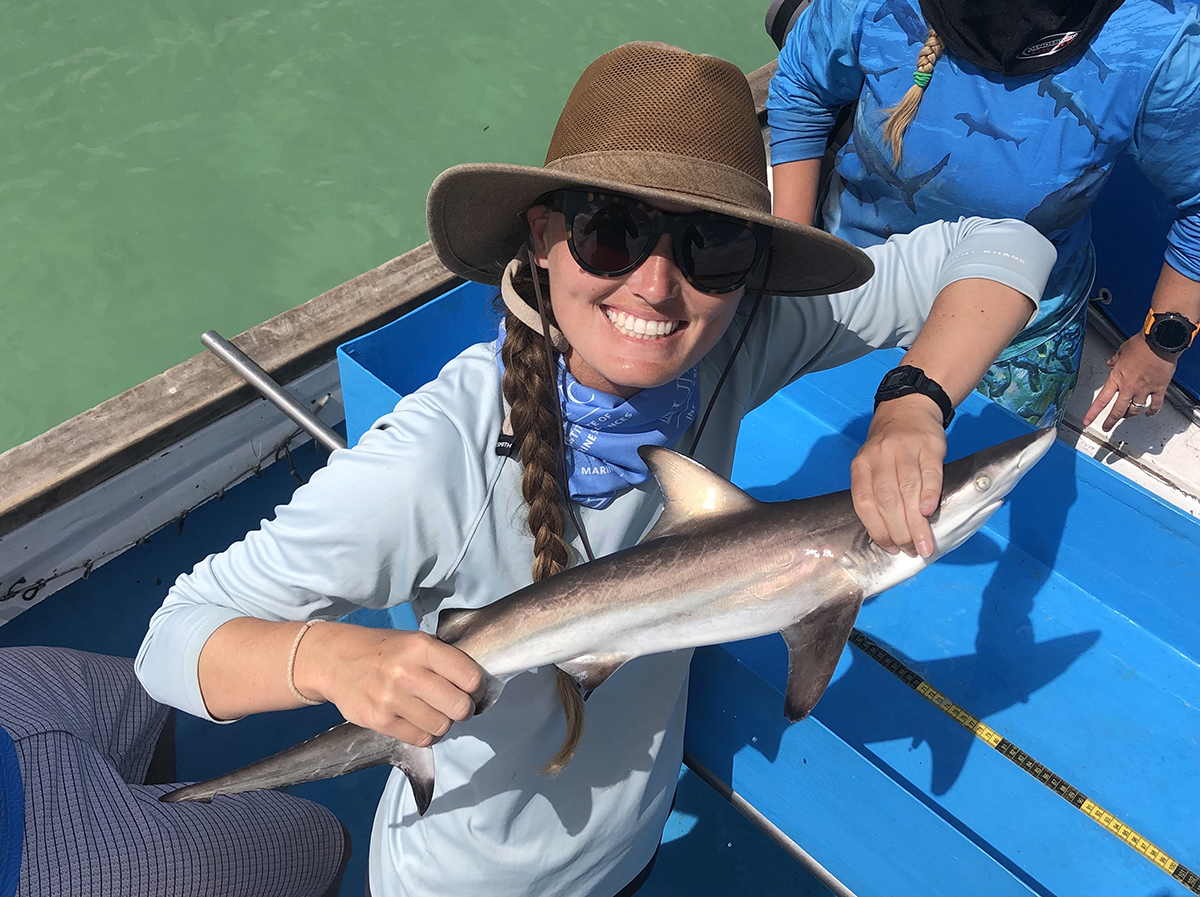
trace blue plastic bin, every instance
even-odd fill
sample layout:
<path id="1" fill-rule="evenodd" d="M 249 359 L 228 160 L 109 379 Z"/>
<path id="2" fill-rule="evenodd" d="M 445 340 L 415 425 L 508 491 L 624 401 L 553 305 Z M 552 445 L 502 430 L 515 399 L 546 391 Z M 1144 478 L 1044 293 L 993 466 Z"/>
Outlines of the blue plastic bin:
<path id="1" fill-rule="evenodd" d="M 491 305 L 498 288 L 472 282 L 468 282 L 387 325 L 339 346 L 337 356 L 345 409 L 348 445 L 353 446 L 380 416 L 391 411 L 402 397 L 435 378 L 449 360 L 473 343 L 494 340 L 501 316 Z"/>

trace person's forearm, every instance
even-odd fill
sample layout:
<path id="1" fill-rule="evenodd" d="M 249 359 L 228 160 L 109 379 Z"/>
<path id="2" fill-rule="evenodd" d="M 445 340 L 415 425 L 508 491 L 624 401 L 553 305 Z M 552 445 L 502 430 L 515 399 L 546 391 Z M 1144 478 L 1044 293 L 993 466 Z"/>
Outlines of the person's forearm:
<path id="1" fill-rule="evenodd" d="M 1184 315 L 1194 324 L 1200 321 L 1200 282 L 1195 281 L 1177 271 L 1168 264 L 1164 263 L 1151 300 L 1151 309 L 1158 313 L 1174 312 Z"/>
<path id="2" fill-rule="evenodd" d="M 946 286 L 935 300 L 924 325 L 901 363 L 919 368 L 944 388 L 955 407 L 972 391 L 999 355 L 1026 323 L 1034 309 L 1033 301 L 1018 291 L 995 281 L 979 278 L 957 280 Z"/>
<path id="3" fill-rule="evenodd" d="M 303 705 L 291 693 L 287 683 L 287 663 L 294 641 L 303 623 L 266 621 L 243 616 L 223 624 L 208 638 L 200 654 L 198 672 L 201 693 L 209 713 L 217 719 L 235 719 L 252 713 L 295 708 Z M 305 640 L 314 634 L 310 628 Z"/>
<path id="4" fill-rule="evenodd" d="M 819 177 L 822 159 L 816 158 L 783 163 L 772 167 L 772 191 L 773 211 L 776 216 L 809 226 L 813 223 L 819 186 Z"/>

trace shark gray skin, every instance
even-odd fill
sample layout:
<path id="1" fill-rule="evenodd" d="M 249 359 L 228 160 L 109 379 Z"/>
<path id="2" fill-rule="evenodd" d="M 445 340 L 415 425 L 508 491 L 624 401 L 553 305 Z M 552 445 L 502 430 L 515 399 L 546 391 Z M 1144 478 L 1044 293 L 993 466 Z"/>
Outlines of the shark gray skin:
<path id="1" fill-rule="evenodd" d="M 873 543 L 854 511 L 848 491 L 796 501 L 761 503 L 709 469 L 669 449 L 646 446 L 639 451 L 661 488 L 665 510 L 640 544 L 532 584 L 482 608 L 442 610 L 436 635 L 471 656 L 486 672 L 485 690 L 476 710 L 483 713 L 500 695 L 505 683 L 524 671 L 553 664 L 570 674 L 587 697 L 624 663 L 639 656 L 721 643 L 781 632 L 790 652 L 784 715 L 793 722 L 808 715 L 826 689 L 864 600 L 904 581 L 973 535 L 1002 503 L 1005 496 L 1053 443 L 1055 430 L 1045 428 L 945 465 L 942 500 L 930 521 L 937 549 L 930 559 L 888 554 Z M 172 793 L 166 800 L 208 800 L 214 795 L 311 781 L 390 762 L 407 774 L 423 815 L 433 788 L 432 749 L 415 747 L 346 723 L 275 756 L 213 780 Z"/>
<path id="2" fill-rule="evenodd" d="M 992 123 L 987 118 L 979 119 L 969 113 L 958 113 L 953 117 L 968 126 L 967 138 L 977 132 L 998 141 L 1010 141 L 1019 149 L 1021 143 L 1025 141 L 1027 137 L 1017 138 Z"/>

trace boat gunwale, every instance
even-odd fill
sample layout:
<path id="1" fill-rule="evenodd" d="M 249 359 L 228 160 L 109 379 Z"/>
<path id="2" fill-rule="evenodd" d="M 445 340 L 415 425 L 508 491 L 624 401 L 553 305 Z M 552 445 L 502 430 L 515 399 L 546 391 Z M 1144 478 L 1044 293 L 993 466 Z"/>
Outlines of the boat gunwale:
<path id="1" fill-rule="evenodd" d="M 0 538 L 259 398 L 258 393 L 208 351 L 204 351 L 0 455 Z M 427 243 L 246 331 L 231 340 L 281 382 L 291 382 L 332 359 L 338 344 L 383 326 L 462 282 L 440 264 Z"/>

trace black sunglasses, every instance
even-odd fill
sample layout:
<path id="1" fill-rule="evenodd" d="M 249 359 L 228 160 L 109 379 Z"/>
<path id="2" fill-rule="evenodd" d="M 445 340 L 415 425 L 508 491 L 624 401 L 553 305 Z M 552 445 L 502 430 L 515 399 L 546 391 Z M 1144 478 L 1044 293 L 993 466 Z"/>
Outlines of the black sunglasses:
<path id="1" fill-rule="evenodd" d="M 662 234 L 670 234 L 675 262 L 687 281 L 700 291 L 711 294 L 729 293 L 743 286 L 760 259 L 769 240 L 769 227 L 713 212 L 671 213 L 623 195 L 568 189 L 552 193 L 543 201 L 553 210 L 562 212 L 566 220 L 568 246 L 575 260 L 585 271 L 597 276 L 617 277 L 635 270 L 650 256 Z"/>

